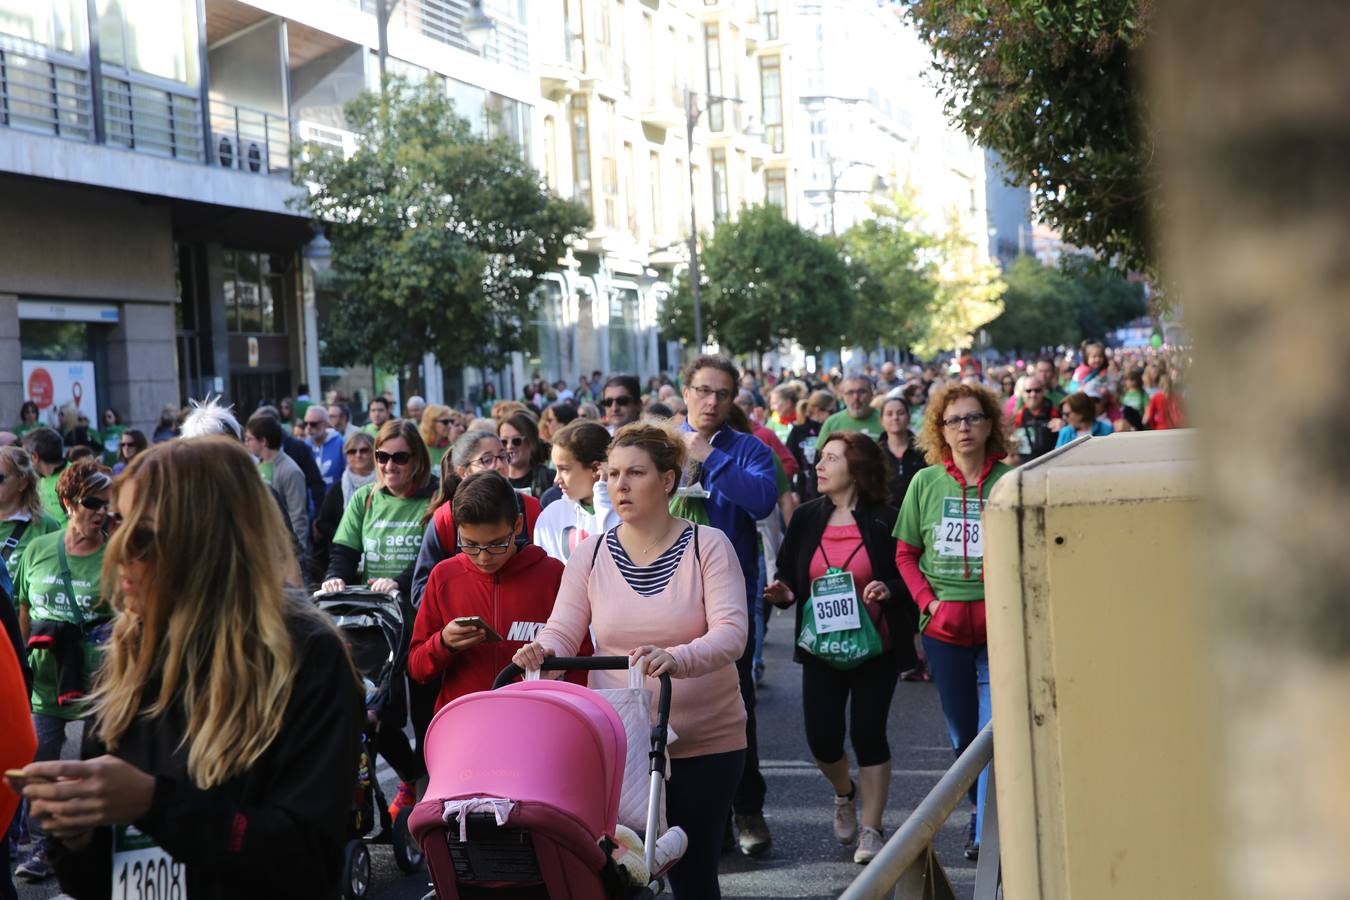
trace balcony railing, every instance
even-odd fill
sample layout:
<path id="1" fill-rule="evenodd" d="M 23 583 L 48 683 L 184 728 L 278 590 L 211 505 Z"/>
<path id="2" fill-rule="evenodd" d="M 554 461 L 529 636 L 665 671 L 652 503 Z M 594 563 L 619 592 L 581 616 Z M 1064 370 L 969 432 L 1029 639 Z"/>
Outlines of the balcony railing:
<path id="1" fill-rule="evenodd" d="M 201 162 L 204 158 L 204 146 L 199 97 L 186 89 L 180 90 L 157 86 L 118 76 L 103 76 L 102 83 L 106 143 L 137 151 L 170 158 Z"/>
<path id="2" fill-rule="evenodd" d="M 28 55 L 9 49 L 0 49 L 0 125 L 82 141 L 91 141 L 94 135 L 90 78 L 86 68 Z"/>
<path id="3" fill-rule="evenodd" d="M 269 174 L 288 171 L 290 167 L 291 123 L 287 118 L 213 99 L 210 103 L 210 152 L 208 160 L 211 164 L 256 174 Z"/>

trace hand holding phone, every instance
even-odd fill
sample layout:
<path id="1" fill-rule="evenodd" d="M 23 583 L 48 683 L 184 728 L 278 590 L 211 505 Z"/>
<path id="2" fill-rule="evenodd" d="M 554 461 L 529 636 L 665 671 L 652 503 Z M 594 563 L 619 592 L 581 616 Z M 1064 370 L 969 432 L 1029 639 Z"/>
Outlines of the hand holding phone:
<path id="1" fill-rule="evenodd" d="M 26 776 L 24 769 L 9 769 L 4 772 L 4 777 L 10 788 L 16 793 L 21 793 L 27 784 L 48 783 L 53 779 L 40 776 Z"/>
<path id="2" fill-rule="evenodd" d="M 504 639 L 499 633 L 480 616 L 467 616 L 463 617 L 458 617 L 453 620 L 456 625 L 468 628 L 476 628 L 482 630 L 486 635 L 485 640 L 488 642 L 500 642 Z"/>

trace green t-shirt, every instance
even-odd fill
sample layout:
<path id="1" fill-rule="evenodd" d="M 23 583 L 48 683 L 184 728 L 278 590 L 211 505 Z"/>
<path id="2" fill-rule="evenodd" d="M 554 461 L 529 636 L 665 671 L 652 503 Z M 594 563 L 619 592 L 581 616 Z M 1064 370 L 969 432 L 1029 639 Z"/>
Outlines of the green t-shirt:
<path id="1" fill-rule="evenodd" d="M 823 424 L 816 443 L 817 448 L 823 446 L 831 432 L 862 432 L 874 440 L 879 438 L 885 433 L 881 423 L 881 416 L 878 410 L 872 409 L 869 416 L 863 419 L 856 419 L 845 409 L 831 415 Z"/>
<path id="2" fill-rule="evenodd" d="M 428 446 L 427 448 L 432 466 L 432 472 L 437 474 L 440 470 L 441 463 L 444 457 L 449 451 L 451 447 L 436 447 Z"/>
<path id="3" fill-rule="evenodd" d="M 356 490 L 347 506 L 334 537 L 334 542 L 359 551 L 363 554 L 364 577 L 367 581 L 379 578 L 396 578 L 415 563 L 420 547 L 424 530 L 422 521 L 430 501 L 430 497 L 412 498 L 397 497 L 369 483 Z"/>
<path id="4" fill-rule="evenodd" d="M 263 480 L 269 487 L 273 485 L 274 471 L 274 463 L 269 460 L 264 461 L 260 460 L 257 465 L 260 474 Z"/>
<path id="5" fill-rule="evenodd" d="M 926 467 L 915 475 L 906 493 L 893 533 L 896 538 L 910 545 L 924 548 L 918 566 L 939 600 L 970 601 L 984 599 L 983 568 L 983 530 L 981 516 L 984 501 L 996 482 L 1012 468 L 999 461 L 993 465 L 980 490 L 971 485 L 964 489 L 940 464 Z"/>
<path id="6" fill-rule="evenodd" d="M 83 556 L 67 554 L 71 586 L 75 595 L 73 604 L 67 594 L 59 558 L 59 549 L 64 538 L 64 530 L 40 536 L 27 547 L 14 576 L 16 605 L 27 610 L 31 620 L 80 623 L 112 617 L 113 612 L 101 595 L 100 582 L 105 547 L 101 546 L 95 553 Z M 29 651 L 29 662 L 34 675 L 32 698 L 33 712 L 69 720 L 79 718 L 83 711 L 80 705 L 60 707 L 57 703 L 57 671 L 55 658 L 48 650 L 38 648 Z M 101 649 L 86 643 L 84 656 L 86 688 L 101 659 Z"/>
<path id="7" fill-rule="evenodd" d="M 39 477 L 38 490 L 43 510 L 60 524 L 63 528 L 69 519 L 57 496 L 57 484 L 60 475 L 59 471 L 50 475 Z"/>
<path id="8" fill-rule="evenodd" d="M 120 439 L 126 428 L 120 425 L 103 426 L 99 433 L 100 442 L 104 448 L 103 461 L 106 465 L 112 466 L 119 460 Z"/>
<path id="9" fill-rule="evenodd" d="M 368 422 L 366 425 L 362 426 L 362 431 L 373 438 L 378 436 L 380 426 Z"/>
<path id="10" fill-rule="evenodd" d="M 6 565 L 13 581 L 20 560 L 25 550 L 35 539 L 47 534 L 58 531 L 62 528 L 61 523 L 44 511 L 39 512 L 38 516 L 29 522 L 15 548 L 9 556 Z M 0 546 L 8 540 L 20 523 L 16 518 L 0 522 Z"/>

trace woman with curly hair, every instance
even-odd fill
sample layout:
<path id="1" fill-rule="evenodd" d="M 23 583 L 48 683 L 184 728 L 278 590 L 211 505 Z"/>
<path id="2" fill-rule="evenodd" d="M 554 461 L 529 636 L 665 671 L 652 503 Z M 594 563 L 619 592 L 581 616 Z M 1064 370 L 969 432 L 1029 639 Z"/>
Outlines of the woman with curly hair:
<path id="1" fill-rule="evenodd" d="M 990 488 L 1012 468 L 1001 461 L 1007 455 L 1001 403 L 993 392 L 977 384 L 952 383 L 935 394 L 928 405 L 920 440 L 930 464 L 912 479 L 895 526 L 897 566 L 921 614 L 919 626 L 930 672 L 937 686 L 954 751 L 959 757 L 990 719 L 989 673 L 984 601 L 982 509 Z M 975 807 L 968 826 L 966 857 L 974 860 L 978 855 L 980 822 L 986 779 L 983 774 L 969 796 Z"/>

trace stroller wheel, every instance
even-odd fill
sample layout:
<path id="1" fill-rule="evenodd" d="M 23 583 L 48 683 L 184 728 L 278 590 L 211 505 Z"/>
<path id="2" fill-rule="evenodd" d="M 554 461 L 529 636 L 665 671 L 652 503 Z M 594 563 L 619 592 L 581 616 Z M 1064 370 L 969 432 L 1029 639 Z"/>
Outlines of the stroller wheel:
<path id="1" fill-rule="evenodd" d="M 343 900 L 364 900 L 371 884 L 371 860 L 368 848 L 363 841 L 355 840 L 347 842 L 344 854 L 344 875 L 342 893 Z"/>
<path id="2" fill-rule="evenodd" d="M 409 819 L 412 812 L 412 806 L 401 809 L 392 827 L 391 840 L 394 858 L 397 866 L 404 874 L 413 874 L 421 870 L 424 859 L 421 849 L 411 836 L 409 829 Z"/>

